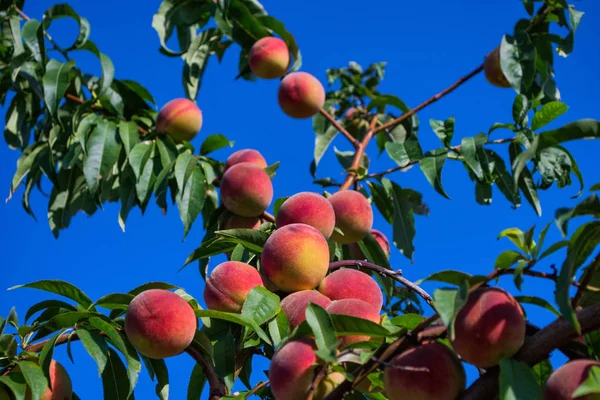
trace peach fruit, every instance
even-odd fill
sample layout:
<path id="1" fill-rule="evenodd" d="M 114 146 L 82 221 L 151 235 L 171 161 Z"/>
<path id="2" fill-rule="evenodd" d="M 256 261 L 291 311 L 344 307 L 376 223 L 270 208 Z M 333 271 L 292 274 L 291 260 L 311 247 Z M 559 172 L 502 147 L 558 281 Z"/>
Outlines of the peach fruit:
<path id="1" fill-rule="evenodd" d="M 385 390 L 390 400 L 410 399 L 415 400 L 455 400 L 464 389 L 466 382 L 466 375 L 461 363 L 453 352 L 446 346 L 437 342 L 429 342 L 408 350 L 392 359 L 391 365 L 401 368 L 386 367 L 384 375 Z"/>
<path id="2" fill-rule="evenodd" d="M 367 199 L 361 193 L 351 190 L 343 190 L 332 195 L 329 199 L 334 209 L 336 221 L 336 227 L 340 229 L 343 235 L 334 231 L 331 237 L 334 241 L 343 244 L 350 244 L 362 239 L 370 232 L 373 222 L 373 213 L 372 208 Z"/>
<path id="3" fill-rule="evenodd" d="M 281 290 L 287 293 L 315 288 L 327 274 L 329 262 L 329 248 L 326 239 L 316 228 L 305 224 L 290 224 L 276 230 L 265 243 L 261 257 L 262 272 Z"/>
<path id="4" fill-rule="evenodd" d="M 54 360 L 51 360 L 49 369 L 50 385 L 42 395 L 41 394 L 40 400 L 70 400 L 72 397 L 72 383 L 70 378 L 64 367 L 59 363 Z M 32 400 L 32 395 L 30 389 L 26 388 L 25 400 Z M 0 399 L 4 399 L 1 394 L 2 390 L 0 387 Z M 10 398 L 6 397 L 7 400 Z"/>
<path id="5" fill-rule="evenodd" d="M 325 238 L 329 238 L 333 231 L 335 224 L 335 214 L 330 202 L 324 197 L 318 194 L 309 192 L 302 192 L 292 196 L 285 201 L 280 208 L 276 218 L 276 224 L 278 228 L 294 223 L 301 223 L 309 225 L 319 230 Z"/>
<path id="6" fill-rule="evenodd" d="M 276 400 L 305 400 L 315 375 L 315 368 L 317 359 L 313 351 L 314 343 L 311 339 L 303 339 L 288 342 L 276 352 L 271 361 L 269 372 L 268 374 L 272 391 Z"/>
<path id="7" fill-rule="evenodd" d="M 198 107 L 195 102 L 184 98 L 178 98 L 170 101 L 162 107 L 157 117 L 156 128 L 159 133 L 168 134 L 175 142 L 190 141 L 197 135 L 201 128 L 203 120 L 201 111 Z"/>
<path id="8" fill-rule="evenodd" d="M 294 72 L 284 77 L 280 84 L 278 92 L 278 101 L 280 106 L 284 113 L 293 118 L 302 119 L 311 117 L 317 113 L 324 104 L 325 100 L 325 91 L 323 85 L 311 74 L 304 72 Z"/>
<path id="9" fill-rule="evenodd" d="M 596 393 L 574 398 L 573 394 L 576 390 L 588 377 L 589 372 L 592 366 L 600 367 L 600 363 L 596 361 L 579 359 L 567 363 L 553 372 L 546 383 L 543 392 L 543 400 L 570 400 L 574 399 L 581 400 L 596 400 L 600 399 L 600 394 Z"/>
<path id="10" fill-rule="evenodd" d="M 239 164 L 234 165 L 224 173 L 220 183 L 221 197 L 223 204 L 228 210 L 237 215 L 245 217 L 256 217 L 260 215 L 267 209 L 273 198 L 273 188 L 271 180 L 265 171 L 257 165 L 248 162 L 244 162 Z"/>
<path id="11" fill-rule="evenodd" d="M 347 315 L 364 319 L 369 320 L 375 323 L 379 324 L 381 320 L 379 313 L 379 311 L 370 304 L 364 301 L 357 299 L 345 299 L 333 301 L 325 310 L 330 314 L 343 315 Z M 340 337 L 340 347 L 345 347 L 352 344 L 360 342 L 369 341 L 371 337 L 360 335 L 350 335 L 346 336 Z"/>
<path id="12" fill-rule="evenodd" d="M 214 310 L 237 313 L 241 312 L 243 304 L 249 292 L 254 288 L 258 286 L 264 286 L 262 278 L 258 270 L 247 264 L 236 261 L 229 261 L 220 264 L 214 269 L 207 279 L 204 294 L 204 299 L 206 304 L 209 309 Z"/>
<path id="13" fill-rule="evenodd" d="M 376 240 L 380 246 L 387 258 L 389 258 L 390 254 L 390 245 L 388 240 L 384 234 L 378 230 L 372 229 L 370 233 Z M 349 249 L 350 255 L 352 259 L 359 260 L 365 260 L 366 258 L 360 247 L 357 243 L 353 243 L 349 245 Z"/>
<path id="14" fill-rule="evenodd" d="M 343 268 L 333 272 L 323 279 L 318 288 L 319 292 L 326 296 L 332 300 L 355 299 L 361 300 L 366 302 L 373 306 L 377 311 L 381 310 L 383 300 L 383 296 L 380 288 L 376 281 L 367 274 L 358 270 L 347 268 Z"/>
<path id="15" fill-rule="evenodd" d="M 327 297 L 315 290 L 303 290 L 291 294 L 287 296 L 281 301 L 280 305 L 290 324 L 291 329 L 293 330 L 305 320 L 305 312 L 309 302 L 316 304 L 324 308 L 330 305 L 331 300 Z"/>
<path id="16" fill-rule="evenodd" d="M 262 168 L 266 168 L 267 166 L 266 160 L 264 158 L 261 153 L 256 150 L 252 149 L 242 149 L 231 154 L 227 159 L 224 168 L 225 171 L 229 169 L 231 166 L 245 162 L 249 162 L 257 165 Z"/>
<path id="17" fill-rule="evenodd" d="M 327 397 L 335 388 L 345 381 L 345 376 L 340 372 L 332 372 L 327 375 L 319 384 L 316 388 L 314 398 L 317 399 L 323 399 Z"/>
<path id="18" fill-rule="evenodd" d="M 484 61 L 484 70 L 485 76 L 489 83 L 497 87 L 504 88 L 510 88 L 511 85 L 504 74 L 501 68 L 501 64 L 500 47 L 498 47 L 487 55 Z"/>
<path id="19" fill-rule="evenodd" d="M 262 222 L 261 218 L 255 217 L 242 217 L 234 214 L 230 214 L 223 217 L 221 221 L 220 228 L 221 230 L 240 229 L 257 229 L 261 226 Z"/>
<path id="20" fill-rule="evenodd" d="M 523 312 L 518 302 L 508 293 L 501 288 L 481 288 L 470 294 L 468 300 L 456 316 L 454 328 L 455 338 L 451 342 L 454 349 L 465 361 L 481 368 L 487 368 L 495 365 L 503 358 L 509 358 L 517 352 L 524 342 L 526 325 Z"/>
<path id="21" fill-rule="evenodd" d="M 269 36 L 259 39 L 251 48 L 248 54 L 248 59 L 249 67 L 253 74 L 260 78 L 267 79 L 273 79 L 278 78 L 284 75 L 288 68 L 290 63 L 290 56 L 288 48 L 284 41 L 278 38 Z"/>
<path id="22" fill-rule="evenodd" d="M 151 289 L 138 294 L 131 302 L 126 313 L 125 322 L 125 331 L 132 345 L 142 354 L 150 358 L 161 359 L 177 355 L 184 351 L 191 343 L 197 328 L 197 319 L 191 306 L 182 298 L 176 294 L 166 290 Z"/>

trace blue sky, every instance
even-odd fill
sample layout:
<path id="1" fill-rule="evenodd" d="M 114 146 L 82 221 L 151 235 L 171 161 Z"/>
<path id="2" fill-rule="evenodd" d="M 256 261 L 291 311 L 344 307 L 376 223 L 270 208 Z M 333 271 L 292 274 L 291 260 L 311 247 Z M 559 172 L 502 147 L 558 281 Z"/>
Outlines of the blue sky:
<path id="1" fill-rule="evenodd" d="M 267 10 L 282 21 L 295 36 L 303 54 L 303 69 L 325 82 L 325 68 L 342 67 L 352 60 L 364 65 L 384 60 L 389 63 L 380 91 L 397 95 L 413 107 L 476 67 L 518 19 L 526 16 L 520 0 L 402 2 L 385 0 L 372 7 L 355 0 L 304 0 L 301 5 L 287 1 L 265 0 Z M 0 232 L 2 276 L 0 280 L 0 314 L 6 316 L 13 304 L 23 317 L 28 307 L 49 296 L 32 290 L 5 291 L 7 287 L 40 279 L 63 279 L 78 286 L 94 299 L 111 292 L 124 292 L 147 281 L 166 281 L 183 287 L 196 298 L 202 299 L 203 282 L 194 266 L 176 273 L 188 254 L 199 244 L 203 234 L 198 224 L 184 243 L 181 223 L 174 207 L 165 217 L 152 205 L 143 217 L 136 211 L 129 216 L 126 233 L 122 233 L 117 222 L 118 207 L 110 204 L 91 218 L 79 215 L 55 241 L 45 219 L 47 199 L 35 193 L 32 204 L 40 222 L 35 223 L 21 208 L 19 194 L 8 204 L 0 203 Z M 496 189 L 491 207 L 476 205 L 473 184 L 460 164 L 448 162 L 444 170 L 444 186 L 452 200 L 444 199 L 431 188 L 418 168 L 390 176 L 402 186 L 421 191 L 432 212 L 429 217 L 417 217 L 416 255 L 413 266 L 395 249 L 391 259 L 393 267 L 403 269 L 409 279 L 416 280 L 439 270 L 458 269 L 475 274 L 488 274 L 499 252 L 511 248 L 509 242 L 495 240 L 501 229 L 516 226 L 525 230 L 536 223 L 539 229 L 551 220 L 556 208 L 575 204 L 576 186 L 561 190 L 554 188 L 540 194 L 544 213 L 540 219 L 526 203 L 515 211 Z M 237 49 L 230 49 L 220 66 L 212 59 L 197 101 L 204 114 L 204 127 L 193 143 L 198 146 L 206 135 L 220 132 L 236 142 L 234 149 L 257 148 L 269 162 L 283 161 L 274 180 L 275 198 L 306 190 L 319 190 L 308 175 L 314 140 L 310 120 L 298 121 L 285 117 L 276 104 L 277 81 L 242 82 L 233 80 L 237 73 Z M 69 3 L 92 23 L 91 39 L 113 60 L 118 78 L 135 79 L 147 87 L 160 105 L 184 94 L 181 84 L 182 61 L 160 55 L 158 37 L 150 25 L 159 1 L 126 1 L 106 0 L 100 3 L 78 0 Z M 428 119 L 457 118 L 454 143 L 488 129 L 493 122 L 510 122 L 514 91 L 494 88 L 480 75 L 446 98 L 420 113 L 423 149 L 439 148 L 439 142 L 428 126 Z M 557 57 L 557 82 L 570 111 L 554 123 L 554 127 L 581 118 L 600 118 L 597 97 L 600 87 L 597 77 L 597 39 L 600 34 L 600 3 L 580 0 L 576 5 L 586 13 L 577 34 L 574 54 L 565 60 Z M 71 374 L 76 392 L 85 400 L 102 399 L 102 391 L 95 364 L 78 344 L 73 346 L 76 366 L 69 363 L 64 347 L 54 353 Z M 600 174 L 594 154 L 600 152 L 600 143 L 587 141 L 567 145 L 577 158 L 588 186 L 600 180 Z M 184 398 L 193 361 L 184 355 L 167 361 L 171 378 L 171 398 Z M 0 183 L 7 194 L 18 154 L 0 145 Z M 50 32 L 59 42 L 70 44 L 75 32 L 71 21 L 57 21 Z M 319 166 L 319 176 L 341 177 L 341 171 L 331 149 Z M 528 294 L 551 296 L 553 285 L 528 279 L 523 291 Z M 27 2 L 24 12 L 40 20 L 43 12 L 54 1 L 38 0 Z M 154 386 L 143 371 L 136 393 L 139 399 L 153 398 Z M 83 53 L 76 61 L 82 69 L 98 74 L 100 69 L 93 57 Z M 527 308 L 534 323 L 543 324 L 553 320 L 549 312 Z M 371 163 L 373 172 L 394 166 L 384 155 Z M 391 227 L 377 214 L 374 226 L 391 237 Z M 559 240 L 558 230 L 552 226 L 546 244 Z M 255 367 L 254 380 L 263 379 L 264 362 Z M 233 149 L 224 149 L 215 155 L 224 160 Z M 348 144 L 339 138 L 335 146 L 348 151 Z M 495 138 L 505 137 L 506 132 L 497 131 Z M 503 282 L 513 291 L 510 277 Z M 374 159 L 376 148 L 369 149 Z"/>

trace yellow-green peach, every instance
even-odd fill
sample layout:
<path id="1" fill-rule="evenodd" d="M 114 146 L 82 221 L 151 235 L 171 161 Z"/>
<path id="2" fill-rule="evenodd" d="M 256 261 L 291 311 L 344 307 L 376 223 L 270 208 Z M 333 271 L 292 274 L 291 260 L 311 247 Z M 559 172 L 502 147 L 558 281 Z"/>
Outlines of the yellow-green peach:
<path id="1" fill-rule="evenodd" d="M 600 400 L 600 394 L 593 393 L 575 398 L 573 394 L 580 385 L 588 378 L 591 367 L 600 367 L 600 363 L 593 360 L 582 360 L 570 361 L 553 372 L 546 383 L 543 392 L 543 400 Z"/>
<path id="2" fill-rule="evenodd" d="M 305 400 L 315 376 L 315 368 L 317 363 L 317 359 L 313 351 L 314 347 L 314 341 L 309 339 L 303 339 L 288 342 L 276 352 L 272 359 L 268 375 L 272 392 L 276 400 Z"/>
<path id="3" fill-rule="evenodd" d="M 306 192 L 302 192 L 292 196 L 285 201 L 280 208 L 276 218 L 276 224 L 278 228 L 294 223 L 301 223 L 309 225 L 317 229 L 327 238 L 331 237 L 335 224 L 335 214 L 330 202 L 324 197 L 316 193 Z"/>
<path id="4" fill-rule="evenodd" d="M 263 169 L 267 167 L 267 163 L 261 153 L 256 150 L 252 149 L 242 149 L 231 154 L 227 159 L 224 168 L 225 171 L 229 169 L 231 166 L 245 162 L 249 162 L 255 164 Z"/>
<path id="5" fill-rule="evenodd" d="M 309 302 L 316 304 L 324 308 L 328 307 L 332 301 L 327 297 L 315 290 L 304 290 L 292 293 L 287 296 L 281 301 L 280 305 L 290 324 L 290 328 L 293 330 L 305 320 L 305 312 Z"/>
<path id="6" fill-rule="evenodd" d="M 236 261 L 228 261 L 217 266 L 207 278 L 204 293 L 204 299 L 208 308 L 212 310 L 237 313 L 241 312 L 243 304 L 249 292 L 254 288 L 258 286 L 264 286 L 261 276 L 257 269 L 247 264 Z"/>
<path id="7" fill-rule="evenodd" d="M 325 276 L 328 270 L 329 260 L 329 248 L 326 239 L 316 228 L 305 224 L 290 224 L 276 230 L 265 243 L 261 257 L 262 272 L 281 290 L 287 293 L 315 288 Z"/>
<path id="8" fill-rule="evenodd" d="M 385 390 L 390 400 L 400 400 L 404 399 L 419 400 L 455 400 L 464 389 L 466 382 L 466 376 L 461 363 L 453 352 L 446 346 L 437 342 L 429 342 L 408 350 L 392 359 L 391 363 L 392 367 L 386 367 L 384 375 Z"/>
<path id="9" fill-rule="evenodd" d="M 175 142 L 190 141 L 197 135 L 201 128 L 203 120 L 202 113 L 194 101 L 182 98 L 178 98 L 170 101 L 162 107 L 157 117 L 156 128 L 159 133 L 168 134 Z"/>
<path id="10" fill-rule="evenodd" d="M 335 388 L 345 381 L 345 376 L 340 372 L 333 372 L 326 375 L 316 388 L 314 398 L 318 400 L 326 398 Z"/>
<path id="11" fill-rule="evenodd" d="M 284 41 L 278 38 L 269 36 L 259 39 L 251 48 L 248 54 L 248 59 L 249 67 L 253 74 L 260 78 L 267 79 L 274 79 L 283 76 L 289 67 L 290 59 L 289 51 Z"/>
<path id="12" fill-rule="evenodd" d="M 224 173 L 220 183 L 221 197 L 224 206 L 231 212 L 237 215 L 245 217 L 256 217 L 260 215 L 267 209 L 271 202 L 273 197 L 273 188 L 271 180 L 265 171 L 257 165 L 248 162 L 244 162 L 232 166 Z"/>
<path id="13" fill-rule="evenodd" d="M 318 288 L 319 292 L 326 296 L 332 300 L 355 299 L 361 300 L 366 302 L 373 306 L 378 311 L 380 311 L 383 303 L 383 296 L 380 288 L 374 279 L 365 273 L 354 269 L 344 268 L 333 272 L 323 279 Z"/>
<path id="14" fill-rule="evenodd" d="M 326 309 L 329 314 L 340 315 L 347 315 L 368 320 L 379 324 L 381 320 L 378 310 L 370 304 L 364 301 L 356 299 L 345 299 L 333 301 Z M 350 335 L 346 336 L 340 337 L 340 347 L 342 348 L 355 343 L 368 341 L 372 338 L 368 336 L 360 335 Z"/>
<path id="15" fill-rule="evenodd" d="M 340 229 L 343 234 L 334 231 L 331 238 L 338 243 L 345 244 L 354 243 L 364 238 L 370 232 L 373 222 L 373 213 L 372 208 L 365 196 L 359 192 L 352 190 L 344 190 L 336 193 L 329 198 L 329 200 L 333 207 L 335 213 L 336 223 L 336 227 Z"/>
<path id="16" fill-rule="evenodd" d="M 455 320 L 454 331 L 455 337 L 451 342 L 455 351 L 465 361 L 481 368 L 487 368 L 498 364 L 501 358 L 511 358 L 520 348 L 524 342 L 526 325 L 523 312 L 518 302 L 507 292 L 498 288 L 481 288 L 470 294 L 466 303 L 459 312 Z"/>
<path id="17" fill-rule="evenodd" d="M 70 400 L 72 397 L 72 383 L 70 378 L 64 367 L 59 363 L 54 360 L 51 360 L 49 369 L 50 385 L 42 395 L 41 394 L 40 400 Z M 32 395 L 30 389 L 27 388 L 25 396 L 25 400 L 32 400 Z M 0 387 L 0 393 L 3 392 Z M 3 396 L 0 394 L 0 400 Z"/>
<path id="18" fill-rule="evenodd" d="M 500 47 L 498 47 L 487 55 L 484 61 L 484 71 L 486 78 L 488 82 L 497 87 L 504 88 L 510 88 L 511 85 L 502 71 L 501 64 Z"/>
<path id="19" fill-rule="evenodd" d="M 312 75 L 305 72 L 294 72 L 284 77 L 280 84 L 278 92 L 278 101 L 280 106 L 284 113 L 293 118 L 299 119 L 303 119 L 311 117 L 317 113 L 324 104 L 325 100 L 325 92 L 322 84 Z"/>
<path id="20" fill-rule="evenodd" d="M 141 354 L 154 359 L 161 359 L 177 355 L 184 351 L 191 343 L 197 328 L 197 319 L 191 306 L 182 298 L 176 294 L 166 290 L 156 289 L 151 289 L 138 294 L 131 302 L 126 313 L 125 322 L 125 331 L 130 342 Z"/>

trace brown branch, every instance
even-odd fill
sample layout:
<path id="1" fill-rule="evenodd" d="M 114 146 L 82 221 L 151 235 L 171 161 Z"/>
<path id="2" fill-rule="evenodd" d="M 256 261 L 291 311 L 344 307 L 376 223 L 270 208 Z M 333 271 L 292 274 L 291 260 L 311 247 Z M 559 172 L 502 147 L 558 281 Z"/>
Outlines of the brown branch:
<path id="1" fill-rule="evenodd" d="M 248 398 L 259 391 L 259 390 L 263 388 L 269 384 L 269 380 L 267 378 L 267 380 L 258 384 L 251 390 L 246 394 L 244 398 L 246 399 Z"/>
<path id="2" fill-rule="evenodd" d="M 275 221 L 276 221 L 274 216 L 266 211 L 261 215 L 260 219 L 261 218 L 265 220 L 270 222 L 275 223 Z"/>
<path id="3" fill-rule="evenodd" d="M 352 184 L 356 178 L 356 171 L 360 167 L 360 163 L 368 145 L 375 133 L 375 126 L 378 120 L 377 114 L 371 120 L 368 132 L 365 135 L 363 139 L 359 144 L 356 149 L 352 163 L 349 168 L 349 172 L 341 186 L 340 191 L 349 189 Z"/>
<path id="4" fill-rule="evenodd" d="M 576 309 L 581 298 L 587 289 L 593 277 L 600 267 L 600 253 L 599 253 L 585 271 L 581 279 L 580 285 L 572 301 L 572 305 L 573 309 Z"/>
<path id="5" fill-rule="evenodd" d="M 556 283 L 558 282 L 558 275 L 556 272 L 550 273 L 535 271 L 529 269 L 525 269 L 521 271 L 523 275 L 535 277 L 543 279 L 551 280 Z M 505 275 L 513 274 L 517 270 L 514 268 L 507 269 L 496 269 L 489 274 L 486 281 L 474 286 L 473 288 L 477 288 L 490 281 Z M 584 291 L 600 292 L 600 288 L 596 287 L 590 286 L 586 284 Z M 578 288 L 582 290 L 583 283 L 576 282 L 572 281 L 571 285 Z"/>
<path id="6" fill-rule="evenodd" d="M 319 371 L 314 378 L 307 394 L 306 400 L 312 400 L 315 398 L 315 394 L 317 389 L 319 385 L 326 376 L 329 365 L 330 364 L 325 364 L 319 368 Z"/>
<path id="7" fill-rule="evenodd" d="M 423 109 L 433 103 L 439 100 L 450 93 L 469 80 L 478 74 L 483 71 L 483 63 L 474 70 L 465 76 L 461 78 L 452 85 L 446 89 L 430 98 L 409 111 L 405 113 L 399 117 L 374 129 L 374 133 L 377 133 L 381 131 L 395 126 Z"/>
<path id="8" fill-rule="evenodd" d="M 376 272 L 382 276 L 388 277 L 400 283 L 410 290 L 414 292 L 424 299 L 429 305 L 433 307 L 433 299 L 427 292 L 412 282 L 401 276 L 402 272 L 401 270 L 394 271 L 366 261 L 356 260 L 343 260 L 335 262 L 329 264 L 329 270 L 335 270 L 344 267 L 348 267 L 355 266 L 355 267 L 368 269 Z"/>
<path id="9" fill-rule="evenodd" d="M 548 358 L 550 353 L 558 347 L 566 344 L 579 336 L 577 332 L 569 322 L 562 318 L 556 319 L 556 321 L 544 328 L 534 335 L 526 339 L 524 345 L 514 357 L 515 360 L 525 363 L 529 365 L 534 365 Z M 499 368 L 494 368 L 489 370 L 471 385 L 461 396 L 461 400 L 481 400 L 494 398 L 498 391 L 498 386 Z M 586 333 L 600 328 L 600 304 L 595 304 L 576 313 L 576 317 L 580 324 L 582 333 Z"/>
<path id="10" fill-rule="evenodd" d="M 323 108 L 321 107 L 319 111 L 334 127 L 348 139 L 353 146 L 357 149 L 360 143 L 330 114 Z"/>

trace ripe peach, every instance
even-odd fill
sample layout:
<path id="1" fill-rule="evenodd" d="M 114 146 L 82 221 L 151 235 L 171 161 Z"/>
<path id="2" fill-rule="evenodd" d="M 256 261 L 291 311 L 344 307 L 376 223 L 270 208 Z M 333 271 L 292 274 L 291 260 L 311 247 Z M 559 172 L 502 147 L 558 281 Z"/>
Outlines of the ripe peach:
<path id="1" fill-rule="evenodd" d="M 379 313 L 379 311 L 370 304 L 364 301 L 357 299 L 343 299 L 334 301 L 325 309 L 329 314 L 346 315 L 366 319 L 379 324 L 381 320 Z M 339 337 L 341 342 L 340 347 L 345 347 L 352 344 L 360 342 L 369 341 L 370 337 L 368 336 L 356 335 L 350 335 L 348 336 Z"/>
<path id="2" fill-rule="evenodd" d="M 197 135 L 201 128 L 203 120 L 201 111 L 198 107 L 195 102 L 184 98 L 178 98 L 170 101 L 162 107 L 157 117 L 156 128 L 159 133 L 168 134 L 175 142 L 186 141 L 191 141 Z"/>
<path id="3" fill-rule="evenodd" d="M 278 228 L 294 223 L 301 223 L 309 225 L 317 229 L 327 238 L 331 237 L 335 224 L 335 215 L 330 202 L 324 197 L 318 194 L 309 192 L 301 192 L 290 197 L 283 203 L 277 215 L 276 222 Z"/>
<path id="4" fill-rule="evenodd" d="M 457 315 L 454 328 L 455 337 L 452 343 L 454 350 L 467 362 L 481 368 L 486 368 L 496 365 L 501 359 L 513 356 L 519 349 L 524 342 L 526 325 L 523 312 L 519 304 L 508 292 L 498 288 L 482 288 L 470 294 L 468 300 Z"/>
<path id="5" fill-rule="evenodd" d="M 59 363 L 54 360 L 51 360 L 49 369 L 50 381 L 50 386 L 53 388 L 48 387 L 45 392 L 41 395 L 40 400 L 62 400 L 71 399 L 72 395 L 72 383 L 70 378 L 64 367 Z M 30 390 L 28 387 L 25 394 L 25 400 L 32 400 L 32 395 Z M 2 394 L 2 389 L 0 386 L 0 399 L 3 399 Z M 6 397 L 7 400 L 11 397 Z"/>
<path id="6" fill-rule="evenodd" d="M 305 312 L 309 302 L 316 304 L 324 308 L 330 305 L 331 301 L 329 298 L 314 290 L 303 290 L 291 294 L 287 296 L 281 301 L 280 305 L 290 324 L 291 329 L 293 330 L 305 320 Z"/>
<path id="7" fill-rule="evenodd" d="M 204 299 L 206 304 L 209 309 L 214 310 L 239 313 L 248 294 L 255 287 L 260 286 L 264 286 L 261 276 L 257 269 L 247 264 L 236 261 L 228 261 L 217 266 L 207 278 L 204 293 Z"/>
<path id="8" fill-rule="evenodd" d="M 501 68 L 501 64 L 500 47 L 498 47 L 487 55 L 484 61 L 484 71 L 486 78 L 488 82 L 497 87 L 504 88 L 510 88 L 511 85 L 504 74 Z"/>
<path id="9" fill-rule="evenodd" d="M 388 240 L 384 234 L 378 230 L 372 229 L 370 233 L 376 240 L 387 257 L 388 259 L 390 255 L 390 245 Z M 362 260 L 367 259 L 357 243 L 353 243 L 349 245 L 349 249 L 350 255 L 353 259 L 358 260 Z"/>
<path id="10" fill-rule="evenodd" d="M 239 164 L 234 165 L 223 174 L 220 185 L 222 202 L 228 210 L 237 215 L 245 217 L 255 217 L 260 215 L 267 209 L 273 198 L 273 188 L 271 180 L 265 171 L 257 165 L 248 162 L 244 162 Z"/>
<path id="11" fill-rule="evenodd" d="M 152 289 L 138 294 L 131 302 L 126 313 L 125 324 L 125 331 L 132 345 L 142 354 L 150 358 L 161 359 L 177 355 L 184 351 L 191 343 L 197 328 L 197 319 L 193 309 L 186 301 L 176 294 L 166 290 Z"/>
<path id="12" fill-rule="evenodd" d="M 340 372 L 332 372 L 325 377 L 319 384 L 316 388 L 314 398 L 317 399 L 323 399 L 329 395 L 335 388 L 345 381 L 345 376 Z"/>
<path id="13" fill-rule="evenodd" d="M 305 400 L 315 375 L 315 368 L 317 359 L 313 351 L 314 343 L 310 338 L 288 342 L 276 352 L 272 359 L 268 375 L 272 391 L 276 400 Z"/>
<path id="14" fill-rule="evenodd" d="M 221 221 L 220 228 L 221 230 L 240 229 L 256 229 L 260 227 L 262 223 L 261 219 L 257 217 L 242 217 L 234 214 L 230 214 L 223 217 Z"/>
<path id="15" fill-rule="evenodd" d="M 283 76 L 289 67 L 290 59 L 289 51 L 284 41 L 275 37 L 264 37 L 257 41 L 251 48 L 248 54 L 248 59 L 249 67 L 253 74 L 260 78 L 267 79 L 274 79 Z"/>
<path id="16" fill-rule="evenodd" d="M 242 149 L 231 154 L 227 159 L 224 168 L 225 171 L 229 169 L 232 166 L 244 162 L 249 162 L 255 164 L 262 168 L 267 168 L 267 163 L 263 156 L 257 150 L 251 149 Z"/>
<path id="17" fill-rule="evenodd" d="M 311 117 L 317 113 L 324 104 L 325 100 L 325 91 L 322 84 L 312 75 L 305 72 L 294 72 L 284 77 L 280 84 L 278 92 L 278 98 L 279 104 L 284 113 L 293 118 L 302 119 Z"/>
<path id="18" fill-rule="evenodd" d="M 543 400 L 570 400 L 574 399 L 573 394 L 578 387 L 587 379 L 591 367 L 595 366 L 600 367 L 600 363 L 592 360 L 576 360 L 567 363 L 553 372 L 546 383 L 543 392 Z M 591 394 L 575 398 L 578 400 L 596 400 L 600 399 L 600 394 Z"/>
<path id="19" fill-rule="evenodd" d="M 319 292 L 326 296 L 331 300 L 358 299 L 366 302 L 373 306 L 377 311 L 381 310 L 383 300 L 383 296 L 380 288 L 376 281 L 367 274 L 357 270 L 348 268 L 343 268 L 333 272 L 323 279 L 318 288 Z"/>
<path id="20" fill-rule="evenodd" d="M 372 208 L 367 199 L 361 193 L 351 190 L 344 190 L 336 193 L 329 198 L 335 213 L 336 223 L 336 227 L 342 231 L 343 236 L 335 231 L 333 233 L 331 237 L 334 241 L 343 244 L 350 244 L 362 239 L 370 232 L 373 222 L 373 213 Z"/>
<path id="21" fill-rule="evenodd" d="M 329 260 L 329 249 L 327 241 L 317 229 L 311 226 L 303 224 L 290 224 L 276 230 L 269 238 L 265 244 L 261 257 L 262 272 L 281 290 L 285 292 L 292 292 L 315 288 L 325 276 L 328 270 Z"/>
<path id="22" fill-rule="evenodd" d="M 455 400 L 465 387 L 466 381 L 466 376 L 461 363 L 453 352 L 444 345 L 437 342 L 429 342 L 408 350 L 392 359 L 391 364 L 396 367 L 405 367 L 401 368 L 386 367 L 384 375 L 385 390 L 390 400 L 410 399 L 415 400 Z"/>

